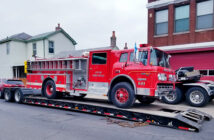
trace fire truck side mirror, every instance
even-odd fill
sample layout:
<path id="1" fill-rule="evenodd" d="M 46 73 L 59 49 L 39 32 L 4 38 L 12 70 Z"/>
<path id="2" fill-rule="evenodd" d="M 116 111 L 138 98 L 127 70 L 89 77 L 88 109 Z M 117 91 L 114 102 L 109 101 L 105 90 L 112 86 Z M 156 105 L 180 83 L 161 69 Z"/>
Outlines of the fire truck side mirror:
<path id="1" fill-rule="evenodd" d="M 24 73 L 28 74 L 27 73 L 27 61 L 24 61 Z"/>

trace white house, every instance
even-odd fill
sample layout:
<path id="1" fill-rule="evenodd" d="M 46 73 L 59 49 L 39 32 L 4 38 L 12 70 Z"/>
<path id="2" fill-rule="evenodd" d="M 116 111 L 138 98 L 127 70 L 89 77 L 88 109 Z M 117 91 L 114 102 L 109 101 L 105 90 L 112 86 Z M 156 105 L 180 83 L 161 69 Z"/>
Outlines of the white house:
<path id="1" fill-rule="evenodd" d="M 0 40 L 0 78 L 14 78 L 12 77 L 20 78 L 25 77 L 24 70 L 24 61 L 31 59 L 33 55 L 34 56 L 42 58 L 48 58 L 52 57 L 60 52 L 66 51 L 70 51 L 75 49 L 76 41 L 67 33 L 61 28 L 59 24 L 58 23 L 58 27 L 56 27 L 55 31 L 53 31 L 41 34 L 35 36 L 31 36 L 25 33 L 21 33 L 14 35 L 11 36 L 4 39 Z"/>

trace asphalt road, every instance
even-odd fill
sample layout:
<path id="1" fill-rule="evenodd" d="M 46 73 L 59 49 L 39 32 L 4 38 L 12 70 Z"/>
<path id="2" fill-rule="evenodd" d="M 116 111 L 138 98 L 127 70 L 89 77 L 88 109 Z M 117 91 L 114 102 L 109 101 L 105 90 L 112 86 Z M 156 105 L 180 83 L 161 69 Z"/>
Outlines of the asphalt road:
<path id="1" fill-rule="evenodd" d="M 0 100 L 0 140 L 84 140 L 115 140 L 113 139 L 120 140 L 120 139 L 127 140 L 139 140 L 137 139 L 146 140 L 213 140 L 214 128 L 214 120 L 204 123 L 202 129 L 199 133 L 177 130 L 163 127 L 153 126 L 148 126 L 138 127 L 134 128 L 122 127 L 116 124 L 108 124 L 104 117 L 94 115 L 68 111 L 43 107 L 26 105 L 22 104 L 8 103 L 3 100 Z"/>

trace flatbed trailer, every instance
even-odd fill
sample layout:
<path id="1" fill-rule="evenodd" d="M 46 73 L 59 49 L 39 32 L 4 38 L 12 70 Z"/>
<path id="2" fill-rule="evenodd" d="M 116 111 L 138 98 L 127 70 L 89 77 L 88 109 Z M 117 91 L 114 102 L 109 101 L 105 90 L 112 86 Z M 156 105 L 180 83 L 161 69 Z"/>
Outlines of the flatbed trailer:
<path id="1" fill-rule="evenodd" d="M 16 90 L 21 92 L 10 92 L 12 98 L 14 99 L 8 101 L 14 101 L 18 103 L 22 103 L 31 105 L 35 105 L 54 108 L 63 109 L 71 111 L 75 111 L 87 113 L 109 117 L 128 120 L 131 121 L 147 123 L 151 125 L 161 126 L 188 131 L 199 132 L 201 128 L 204 121 L 208 121 L 212 119 L 212 116 L 200 111 L 193 109 L 189 109 L 185 111 L 181 110 L 175 110 L 167 108 L 156 110 L 148 109 L 150 110 L 143 109 L 143 110 L 135 106 L 130 109 L 123 109 L 115 107 L 106 100 L 94 99 L 85 99 L 77 100 L 70 97 L 65 97 L 61 99 L 47 99 L 46 97 L 42 97 L 40 94 L 36 94 L 30 93 L 30 89 L 22 89 Z M 5 98 L 6 102 L 8 100 Z M 142 104 L 139 105 L 142 106 Z"/>

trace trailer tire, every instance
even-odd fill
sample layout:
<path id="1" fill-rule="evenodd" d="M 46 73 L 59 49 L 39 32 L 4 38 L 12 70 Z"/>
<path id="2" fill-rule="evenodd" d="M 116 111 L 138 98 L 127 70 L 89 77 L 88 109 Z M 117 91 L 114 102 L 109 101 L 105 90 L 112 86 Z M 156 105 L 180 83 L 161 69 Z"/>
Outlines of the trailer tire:
<path id="1" fill-rule="evenodd" d="M 137 96 L 138 101 L 143 104 L 150 104 L 154 102 L 155 102 L 156 99 L 154 98 L 143 96 Z"/>
<path id="2" fill-rule="evenodd" d="M 23 94 L 21 90 L 22 89 L 16 89 L 14 93 L 14 99 L 16 103 L 22 103 L 23 99 Z"/>
<path id="3" fill-rule="evenodd" d="M 200 107 L 204 106 L 209 102 L 210 98 L 206 91 L 203 88 L 199 87 L 193 87 L 189 89 L 186 94 L 186 100 L 189 105 L 196 107 Z"/>
<path id="4" fill-rule="evenodd" d="M 176 88 L 175 94 L 174 92 L 173 94 L 175 95 L 163 96 L 161 100 L 165 103 L 170 104 L 177 104 L 181 102 L 183 98 L 183 94 L 181 89 L 177 87 Z"/>
<path id="5" fill-rule="evenodd" d="M 127 108 L 131 107 L 134 103 L 135 101 L 135 97 L 134 90 L 130 83 L 126 82 L 119 82 L 121 83 L 117 83 L 113 88 L 111 94 L 111 100 L 114 105 L 120 108 Z"/>
<path id="6" fill-rule="evenodd" d="M 10 102 L 14 101 L 14 95 L 11 91 L 10 89 L 4 89 L 4 93 L 3 91 L 4 95 L 4 97 L 6 102 Z"/>
<path id="7" fill-rule="evenodd" d="M 57 97 L 56 86 L 53 80 L 48 80 L 45 84 L 43 90 L 43 94 L 49 99 L 55 99 Z"/>

